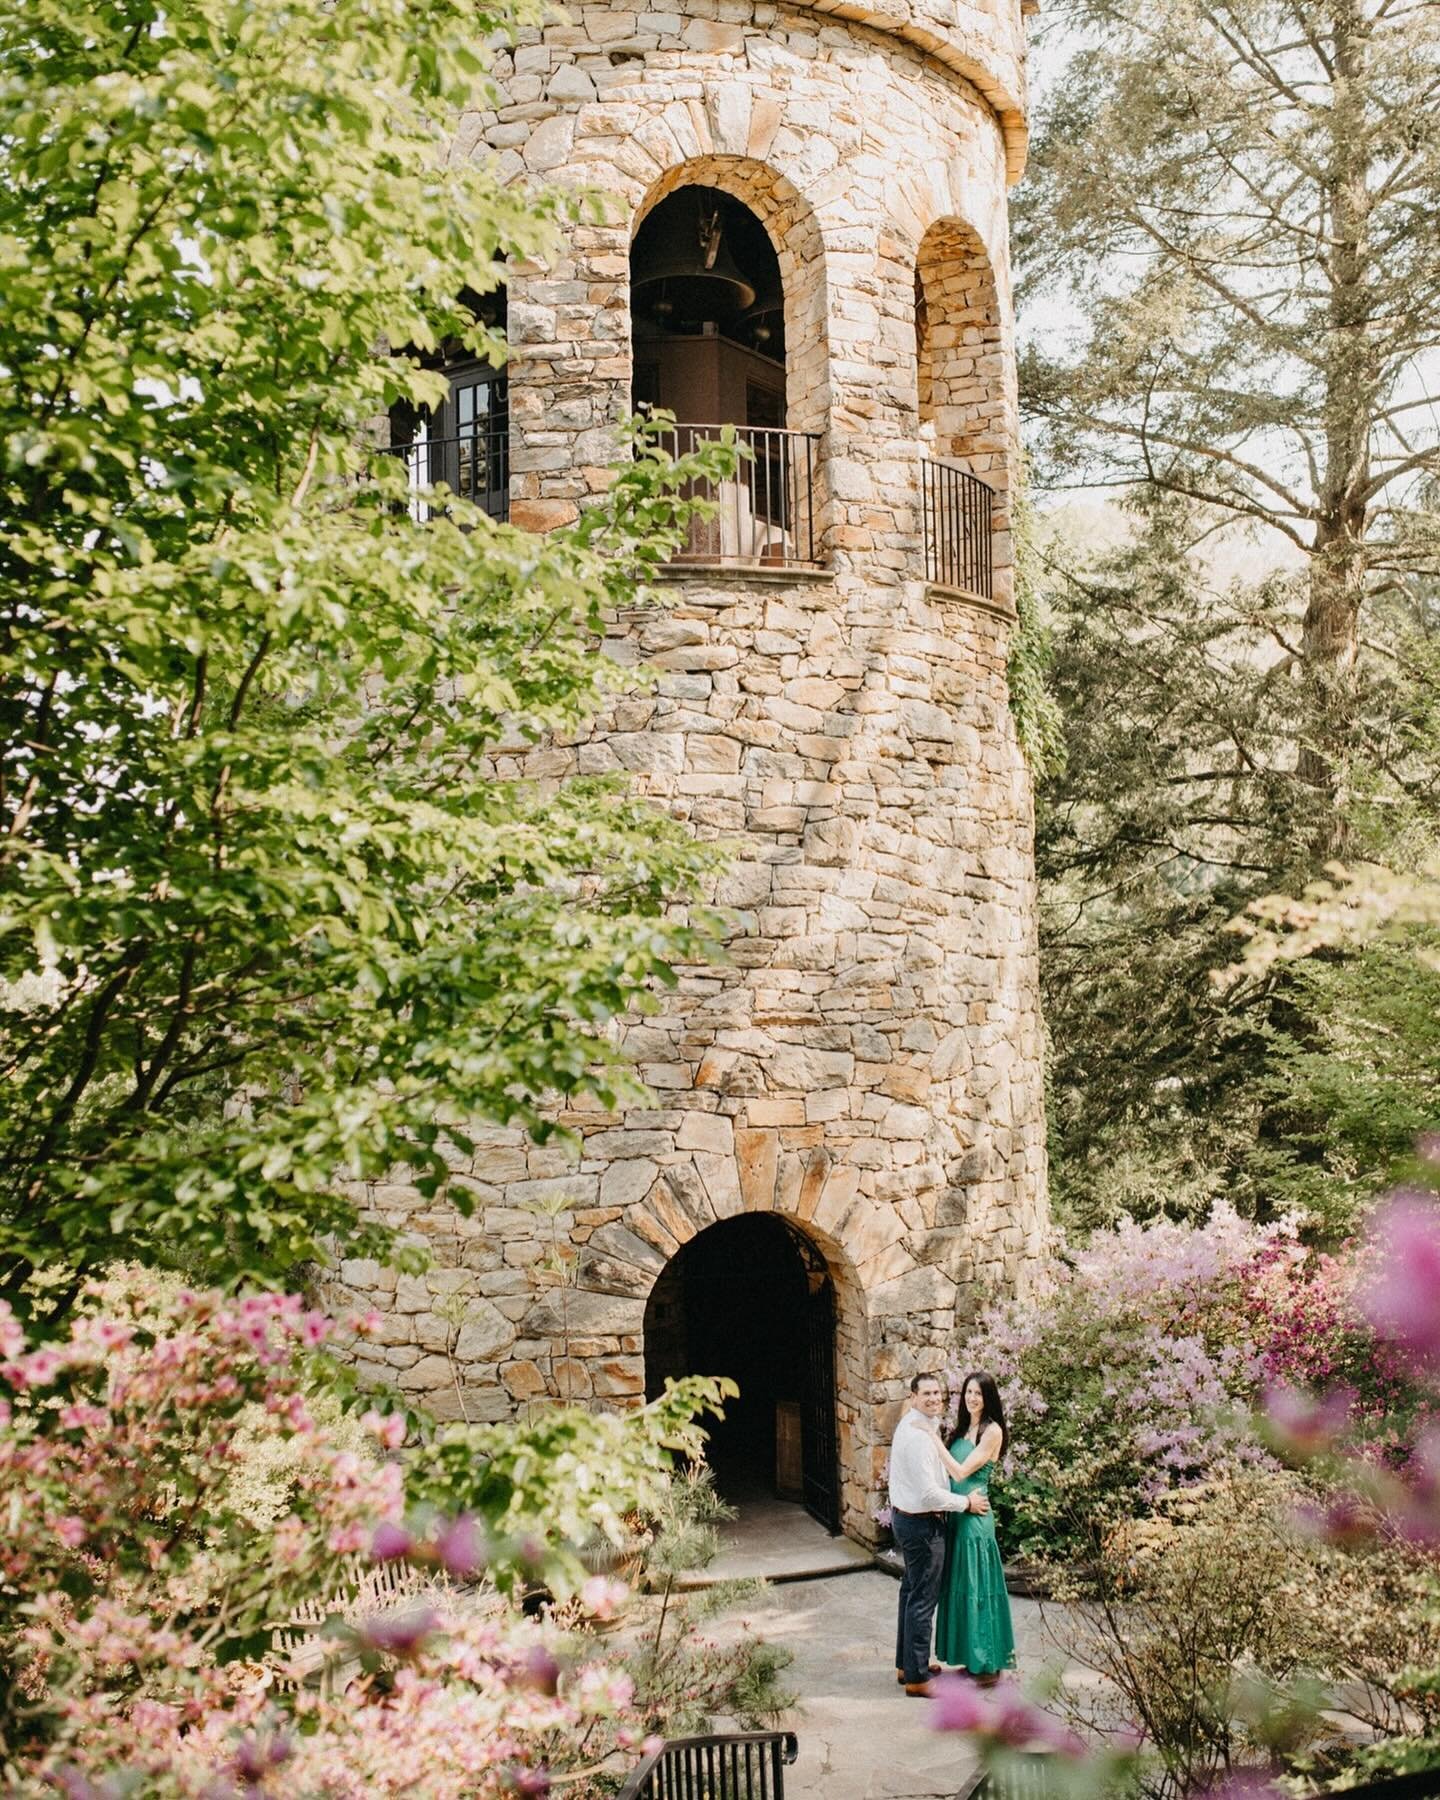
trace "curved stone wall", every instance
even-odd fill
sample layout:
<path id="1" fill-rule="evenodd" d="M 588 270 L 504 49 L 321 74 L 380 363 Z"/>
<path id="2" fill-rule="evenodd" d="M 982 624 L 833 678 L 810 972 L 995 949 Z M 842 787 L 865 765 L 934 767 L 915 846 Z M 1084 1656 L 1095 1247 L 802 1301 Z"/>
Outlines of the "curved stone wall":
<path id="1" fill-rule="evenodd" d="M 934 0 L 936 36 L 987 69 L 988 92 L 915 42 L 921 6 L 898 7 L 884 29 L 808 8 L 688 0 L 683 12 L 592 5 L 517 47 L 503 70 L 506 106 L 468 119 L 460 151 L 496 149 L 511 175 L 584 184 L 612 197 L 607 219 L 577 227 L 549 267 L 517 270 L 509 289 L 513 518 L 540 528 L 562 522 L 608 479 L 616 422 L 630 410 L 629 242 L 644 211 L 685 181 L 721 187 L 748 203 L 772 235 L 785 281 L 789 425 L 822 433 L 824 571 L 684 570 L 667 600 L 616 621 L 608 653 L 655 668 L 654 691 L 627 698 L 585 741 L 498 750 L 495 772 L 552 776 L 619 768 L 698 833 L 739 847 L 714 896 L 738 918 L 727 967 L 687 969 L 659 1012 L 623 1028 L 651 1098 L 625 1115 L 567 1114 L 578 1150 L 497 1134 L 456 1174 L 479 1201 L 471 1221 L 396 1182 L 369 1192 L 377 1213 L 426 1236 L 438 1266 L 414 1280 L 347 1263 L 343 1281 L 387 1312 L 373 1367 L 452 1412 L 452 1357 L 472 1416 L 493 1417 L 542 1394 L 631 1399 L 643 1392 L 644 1301 L 669 1256 L 705 1225 L 743 1210 L 780 1210 L 825 1254 L 838 1294 L 838 1405 L 846 1529 L 868 1536 L 873 1486 L 909 1374 L 933 1366 L 981 1292 L 1020 1283 L 1046 1237 L 1045 1181 L 1029 783 L 1008 711 L 1004 665 L 1012 612 L 1005 505 L 1015 413 L 1006 221 L 1007 131 L 995 93 L 1021 94 L 1018 18 Z M 931 271 L 929 405 L 941 383 L 947 435 L 1002 488 L 993 600 L 926 587 L 922 557 L 916 279 L 926 235 L 949 249 Z M 575 1247 L 574 1285 L 558 1291 L 547 1271 L 552 1235 Z M 458 1337 L 444 1297 L 468 1304 Z M 937 320 L 951 292 L 969 314 Z"/>

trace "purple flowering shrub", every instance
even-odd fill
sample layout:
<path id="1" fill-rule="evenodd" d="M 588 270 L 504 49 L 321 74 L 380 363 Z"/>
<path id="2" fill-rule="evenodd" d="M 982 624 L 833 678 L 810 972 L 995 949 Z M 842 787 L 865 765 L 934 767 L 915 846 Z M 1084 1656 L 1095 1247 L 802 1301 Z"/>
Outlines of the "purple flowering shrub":
<path id="1" fill-rule="evenodd" d="M 1199 1226 L 1162 1219 L 1142 1226 L 1127 1220 L 1069 1254 L 1037 1291 L 985 1311 L 946 1370 L 954 1394 L 967 1368 L 988 1367 L 999 1379 L 1013 1433 L 1004 1471 L 993 1492 L 998 1524 L 1008 1553 L 1050 1559 L 1082 1557 L 1108 1522 L 1149 1512 L 1165 1495 L 1271 1462 L 1247 1415 L 1259 1394 L 1277 1383 L 1344 1383 L 1351 1412 L 1375 1452 L 1403 1462 L 1426 1415 L 1404 1363 L 1380 1341 L 1356 1301 L 1366 1252 L 1322 1255 L 1301 1244 L 1292 1222 L 1258 1226 L 1219 1203 Z"/>
<path id="2" fill-rule="evenodd" d="M 1067 1690 L 1066 1722 L 1084 1727 L 1079 1741 L 1034 1701 L 1006 1692 L 979 1706 L 964 1695 L 937 1711 L 937 1724 L 968 1734 L 992 1770 L 1018 1752 L 1046 1752 L 1055 1762 L 1054 1791 L 1091 1796 L 1124 1791 L 1159 1800 L 1202 1793 L 1265 1800 L 1372 1773 L 1440 1771 L 1440 1344 L 1440 1192 L 1395 1193 L 1374 1210 L 1361 1243 L 1338 1257 L 1308 1256 L 1281 1232 L 1257 1258 L 1242 1257 L 1233 1287 L 1218 1271 L 1210 1285 L 1216 1315 L 1204 1323 L 1208 1354 L 1230 1341 L 1248 1357 L 1248 1380 L 1259 1383 L 1257 1432 L 1282 1462 L 1176 1486 L 1130 1516 L 1105 1519 L 1092 1537 L 1094 1566 L 1061 1592 L 1074 1602 L 1062 1631 L 1069 1658 L 1102 1679 Z M 1175 1303 L 1158 1290 L 1120 1306 L 1153 1322 Z M 1421 1144 L 1440 1189 L 1440 1140 Z M 1103 1281 L 1106 1296 L 1132 1289 L 1125 1270 Z M 1019 1341 L 1021 1363 L 1036 1352 L 1034 1334 Z M 1237 1323 L 1250 1325 L 1248 1345 L 1233 1338 Z M 1085 1273 L 1100 1279 L 1093 1244 Z M 1051 1305 L 1074 1306 L 1058 1291 Z"/>

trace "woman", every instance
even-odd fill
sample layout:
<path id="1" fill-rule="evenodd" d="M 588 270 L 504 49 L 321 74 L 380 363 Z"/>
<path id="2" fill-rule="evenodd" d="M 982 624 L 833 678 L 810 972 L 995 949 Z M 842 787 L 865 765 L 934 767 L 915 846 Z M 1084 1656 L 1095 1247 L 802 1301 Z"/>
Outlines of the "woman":
<path id="1" fill-rule="evenodd" d="M 945 1562 L 936 1623 L 936 1654 L 943 1664 L 961 1668 L 980 1680 L 993 1680 L 1001 1670 L 1014 1665 L 1013 1626 L 992 1513 L 947 1513 Z M 962 1386 L 961 1419 L 969 1421 L 950 1447 L 963 1461 L 941 1448 L 954 1493 L 988 1492 L 990 1473 L 1004 1452 L 1007 1434 L 1002 1403 L 994 1377 L 981 1371 L 968 1374 Z"/>

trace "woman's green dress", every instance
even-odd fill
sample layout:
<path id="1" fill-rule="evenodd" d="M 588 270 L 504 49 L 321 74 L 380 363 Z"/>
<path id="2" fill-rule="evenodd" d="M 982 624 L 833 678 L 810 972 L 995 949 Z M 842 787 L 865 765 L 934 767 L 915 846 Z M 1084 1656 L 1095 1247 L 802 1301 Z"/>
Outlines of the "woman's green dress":
<path id="1" fill-rule="evenodd" d="M 971 1675 L 991 1675 L 1014 1665 L 1014 1635 L 993 1513 L 978 1515 L 967 1511 L 947 1515 L 945 1563 L 936 1621 L 936 1656 L 941 1663 L 966 1669 Z M 962 1481 L 951 1481 L 953 1493 L 988 1492 L 992 1462 Z M 962 1463 L 975 1447 L 969 1437 L 960 1437 L 951 1446 L 951 1455 Z"/>

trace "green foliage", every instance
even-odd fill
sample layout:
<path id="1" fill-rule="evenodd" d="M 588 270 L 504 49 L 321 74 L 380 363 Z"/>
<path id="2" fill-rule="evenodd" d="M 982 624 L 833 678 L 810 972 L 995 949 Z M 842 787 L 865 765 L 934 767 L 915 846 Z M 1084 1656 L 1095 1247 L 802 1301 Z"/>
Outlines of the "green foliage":
<path id="1" fill-rule="evenodd" d="M 53 0 L 0 0 L 0 713 L 0 1287 L 16 1296 L 38 1267 L 60 1271 L 62 1301 L 86 1271 L 131 1254 L 213 1279 L 275 1278 L 325 1247 L 389 1254 L 389 1237 L 359 1219 L 349 1185 L 404 1161 L 425 1194 L 444 1190 L 472 1120 L 548 1131 L 541 1096 L 591 1094 L 609 1107 L 628 1086 L 604 1027 L 707 943 L 706 922 L 666 910 L 712 863 L 713 854 L 609 780 L 526 781 L 501 765 L 546 731 L 580 728 L 626 678 L 595 649 L 607 614 L 680 539 L 679 469 L 645 448 L 578 522 L 541 540 L 450 498 L 420 520 L 395 459 L 374 454 L 364 426 L 394 404 L 435 402 L 441 379 L 385 345 L 504 352 L 460 297 L 493 290 L 508 258 L 544 254 L 557 203 L 501 189 L 488 166 L 443 153 L 460 109 L 487 93 L 481 45 L 533 16 L 526 3 L 249 0 L 112 0 L 80 13 Z M 733 450 L 705 449 L 688 473 L 733 467 Z"/>
<path id="2" fill-rule="evenodd" d="M 1319 1116 L 1298 1087 L 1320 1096 L 1327 1082 L 1319 1063 L 1338 1057 L 1332 1081 L 1343 1082 L 1348 1046 L 1383 1038 L 1420 1085 L 1431 1053 L 1421 997 L 1371 1015 L 1378 976 L 1340 973 L 1351 948 L 1302 980 L 1286 958 L 1273 957 L 1242 983 L 1218 979 L 1240 950 L 1229 923 L 1263 894 L 1302 882 L 1331 807 L 1296 771 L 1305 722 L 1284 649 L 1294 594 L 1285 580 L 1217 585 L 1202 562 L 1205 517 L 1170 500 L 1135 503 L 1133 538 L 1052 587 L 1056 637 L 1054 685 L 1063 712 L 1068 758 L 1037 790 L 1037 858 L 1041 882 L 1042 979 L 1052 1043 L 1050 1128 L 1055 1201 L 1062 1217 L 1082 1229 L 1110 1223 L 1122 1213 L 1200 1216 L 1217 1196 L 1264 1217 L 1304 1203 L 1324 1232 L 1343 1234 L 1368 1191 L 1355 1183 L 1378 1167 L 1367 1144 L 1346 1142 L 1364 1107 L 1327 1122 L 1339 1183 L 1302 1174 L 1316 1159 L 1309 1140 Z M 1355 681 L 1356 718 L 1363 723 L 1344 825 L 1357 853 L 1418 867 L 1434 838 L 1430 796 L 1440 771 L 1440 739 L 1427 734 L 1433 606 L 1378 599 Z M 1059 565 L 1065 550 L 1052 540 L 1047 555 Z"/>
<path id="3" fill-rule="evenodd" d="M 1440 220 L 1416 200 L 1440 180 L 1436 39 L 1428 6 L 1397 10 L 1381 0 L 1225 0 L 1200 10 L 1182 0 L 1065 0 L 1046 17 L 1063 66 L 1052 69 L 1026 184 L 1017 191 L 1020 258 L 1029 285 L 1065 298 L 1080 329 L 1046 333 L 1027 359 L 1022 386 L 1042 425 L 1044 461 L 1211 505 L 1232 516 L 1260 520 L 1312 560 L 1310 601 L 1340 632 L 1329 647 L 1310 637 L 1303 654 L 1340 663 L 1354 646 L 1355 575 L 1366 598 L 1399 575 L 1435 571 L 1435 544 L 1416 479 L 1437 473 L 1431 322 L 1440 293 Z"/>
<path id="4" fill-rule="evenodd" d="M 1296 1527 L 1316 1499 L 1296 1477 L 1268 1470 L 1172 1497 L 1152 1519 L 1131 1522 L 1099 1538 L 1084 1581 L 1063 1582 L 1058 1597 L 1070 1600 L 1058 1636 L 1068 1656 L 1099 1682 L 1066 1684 L 1073 1722 L 1085 1727 L 1122 1725 L 1140 1736 L 1139 1791 L 1153 1800 L 1173 1800 L 1210 1789 L 1224 1772 L 1250 1766 L 1326 1782 L 1352 1767 L 1426 1767 L 1417 1735 L 1435 1730 L 1437 1700 L 1418 1671 L 1435 1663 L 1440 1637 L 1434 1569 L 1427 1554 L 1390 1533 L 1361 1544 L 1330 1545 Z M 1379 1741 L 1361 1750 L 1324 1715 L 1338 1705 Z"/>
<path id="5" fill-rule="evenodd" d="M 788 1650 L 756 1639 L 745 1624 L 731 1622 L 719 1632 L 711 1630 L 720 1620 L 759 1600 L 766 1584 L 757 1580 L 717 1581 L 699 1589 L 681 1587 L 683 1579 L 709 1567 L 719 1550 L 718 1527 L 734 1515 L 716 1493 L 710 1471 L 698 1466 L 674 1476 L 647 1520 L 648 1541 L 642 1557 L 642 1580 L 648 1592 L 624 1649 L 622 1661 L 635 1682 L 635 1707 L 652 1727 L 674 1737 L 711 1730 L 717 1718 L 736 1719 L 744 1730 L 771 1727 L 798 1698 L 779 1684 L 779 1676 L 794 1658 Z"/>
<path id="6" fill-rule="evenodd" d="M 1368 1011 L 1373 992 L 1363 976 L 1323 991 L 1278 969 L 1252 985 L 1211 984 L 1231 958 L 1225 923 L 1261 894 L 1298 889 L 1333 859 L 1386 861 L 1404 874 L 1433 856 L 1439 756 L 1436 605 L 1440 560 L 1433 320 L 1440 289 L 1440 220 L 1415 202 L 1440 175 L 1440 92 L 1432 8 L 1395 9 L 1378 0 L 1226 0 L 1199 11 L 1185 0 L 1063 0 L 1040 30 L 1053 53 L 1028 179 L 1016 193 L 1022 297 L 1064 309 L 1076 329 L 1038 333 L 1021 369 L 1038 487 L 1119 489 L 1128 538 L 1088 563 L 1051 542 L 1055 677 L 1068 754 L 1038 794 L 1044 1000 L 1053 1040 L 1052 1166 L 1061 1213 L 1084 1228 L 1128 1210 L 1198 1212 L 1218 1195 L 1262 1214 L 1301 1197 L 1327 1232 L 1350 1224 L 1349 1173 L 1375 1167 L 1371 1145 L 1332 1144 L 1339 1181 L 1310 1181 L 1312 1112 L 1267 1082 L 1272 1057 L 1328 1058 L 1341 1042 L 1408 1025 Z M 1295 1062 L 1292 1078 L 1318 1095 L 1346 1078 Z M 1422 1033 L 1399 1057 L 1417 1071 L 1427 1056 Z"/>
<path id="7" fill-rule="evenodd" d="M 661 1515 L 669 1503 L 675 1458 L 699 1459 L 705 1438 L 698 1416 L 707 1409 L 722 1413 L 724 1400 L 738 1391 L 727 1378 L 694 1376 L 666 1383 L 665 1393 L 635 1413 L 592 1412 L 577 1408 L 547 1408 L 528 1418 L 487 1425 L 443 1425 L 407 1461 L 407 1495 L 413 1503 L 448 1514 L 465 1513 L 479 1518 L 496 1538 L 513 1543 L 533 1538 L 549 1547 L 557 1561 L 545 1571 L 552 1585 L 575 1586 L 584 1576 L 577 1550 L 598 1535 L 619 1547 L 629 1542 L 628 1515 Z M 507 1592 L 515 1583 L 514 1566 L 494 1571 Z"/>
<path id="8" fill-rule="evenodd" d="M 1409 1175 L 1416 1138 L 1434 1127 L 1440 1080 L 1440 972 L 1416 955 L 1414 942 L 1381 942 L 1349 956 L 1316 958 L 1292 970 L 1292 1003 L 1303 1024 L 1303 1036 L 1279 1030 L 1273 1038 L 1257 1092 L 1279 1128 L 1253 1152 L 1252 1179 L 1279 1206 L 1292 1205 L 1337 1233 L 1347 1227 L 1376 1193 Z"/>
<path id="9" fill-rule="evenodd" d="M 1047 611 L 1043 565 L 1035 540 L 1035 522 L 1027 491 L 1022 486 L 1016 493 L 1012 510 L 1012 531 L 1015 550 L 1015 592 L 1017 620 L 1010 644 L 1007 671 L 1010 706 L 1019 741 L 1035 779 L 1059 772 L 1065 757 L 1063 716 L 1051 682 L 1055 648 Z"/>
<path id="10" fill-rule="evenodd" d="M 1273 1703 L 1280 1693 L 1324 1665 L 1328 1648 L 1313 1601 L 1313 1584 L 1321 1578 L 1325 1558 L 1286 1527 L 1286 1508 L 1298 1497 L 1293 1483 L 1273 1472 L 1171 1498 L 1158 1517 L 1111 1532 L 1097 1546 L 1088 1596 L 1069 1611 L 1062 1630 L 1067 1655 L 1099 1679 L 1090 1690 L 1072 1689 L 1071 1708 L 1092 1728 L 1101 1709 L 1111 1730 L 1122 1721 L 1144 1735 L 1138 1790 L 1152 1800 L 1176 1800 L 1211 1788 L 1234 1768 L 1269 1763 L 1272 1750 L 1298 1751 L 1316 1735 L 1317 1720 L 1302 1709 L 1285 1713 Z"/>

